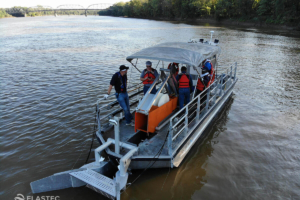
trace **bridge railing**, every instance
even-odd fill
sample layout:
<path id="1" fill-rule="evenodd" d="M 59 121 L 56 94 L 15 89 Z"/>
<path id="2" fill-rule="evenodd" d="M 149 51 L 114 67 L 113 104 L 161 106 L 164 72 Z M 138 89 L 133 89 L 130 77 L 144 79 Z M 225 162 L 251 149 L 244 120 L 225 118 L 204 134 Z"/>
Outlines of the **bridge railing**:
<path id="1" fill-rule="evenodd" d="M 106 3 L 102 3 L 98 4 L 93 4 L 89 5 L 86 9 L 85 7 L 78 4 L 69 4 L 59 5 L 58 7 L 54 8 L 50 6 L 36 6 L 27 8 L 21 8 L 23 7 L 17 8 L 18 7 L 8 8 L 4 10 L 9 14 L 24 14 L 34 12 L 39 12 L 52 11 L 54 12 L 62 10 L 83 10 L 87 15 L 87 11 L 92 10 L 101 10 L 106 9 L 113 5 L 114 4 Z"/>

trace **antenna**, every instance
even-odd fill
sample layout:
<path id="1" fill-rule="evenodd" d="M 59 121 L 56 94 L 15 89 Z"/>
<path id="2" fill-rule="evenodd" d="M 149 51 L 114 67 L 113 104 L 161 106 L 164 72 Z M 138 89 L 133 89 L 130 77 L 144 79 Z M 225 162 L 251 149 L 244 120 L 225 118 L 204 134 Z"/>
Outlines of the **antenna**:
<path id="1" fill-rule="evenodd" d="M 210 42 L 212 42 L 212 38 L 214 31 L 210 31 L 211 35 L 211 39 Z"/>

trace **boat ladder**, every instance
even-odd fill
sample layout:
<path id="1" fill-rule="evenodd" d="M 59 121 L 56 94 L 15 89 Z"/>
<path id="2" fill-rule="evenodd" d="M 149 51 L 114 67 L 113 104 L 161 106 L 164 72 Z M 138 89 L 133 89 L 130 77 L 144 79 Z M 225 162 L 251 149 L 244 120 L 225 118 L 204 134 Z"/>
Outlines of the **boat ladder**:
<path id="1" fill-rule="evenodd" d="M 66 188 L 86 186 L 96 191 L 109 198 L 114 199 L 120 200 L 120 191 L 126 187 L 128 176 L 127 170 L 129 166 L 131 161 L 131 157 L 138 151 L 138 147 L 125 143 L 119 141 L 119 119 L 120 118 L 116 117 L 109 122 L 115 126 L 115 139 L 110 138 L 95 150 L 95 161 L 91 163 L 84 165 L 78 169 L 74 169 L 67 171 L 61 172 L 39 180 L 30 183 L 32 192 L 37 193 L 46 192 L 56 190 L 64 189 Z M 114 172 L 114 169 L 111 168 L 111 162 L 106 162 L 100 155 L 102 151 L 108 148 L 108 147 L 113 144 L 115 145 L 115 154 L 120 158 L 120 162 L 118 168 L 119 169 L 116 173 L 114 178 L 112 179 L 104 175 L 108 172 Z M 120 155 L 120 147 L 128 149 L 127 153 L 124 155 Z"/>
<path id="2" fill-rule="evenodd" d="M 110 123 L 114 125 L 115 127 L 115 139 L 108 138 L 108 140 L 103 144 L 96 149 L 95 150 L 95 157 L 96 161 L 94 162 L 94 166 L 101 166 L 101 162 L 105 159 L 100 156 L 101 152 L 113 144 L 115 145 L 115 153 L 119 155 L 121 158 L 120 160 L 119 171 L 116 172 L 114 180 L 105 176 L 93 170 L 89 169 L 81 171 L 71 172 L 70 175 L 86 183 L 88 188 L 92 189 L 101 194 L 109 198 L 114 199 L 120 200 L 120 191 L 126 188 L 128 178 L 128 174 L 127 170 L 129 166 L 131 161 L 131 157 L 138 151 L 138 147 L 125 143 L 119 141 L 119 137 L 117 137 L 119 134 L 119 120 L 116 116 L 115 118 L 110 120 Z M 124 156 L 120 155 L 120 146 L 129 150 Z"/>

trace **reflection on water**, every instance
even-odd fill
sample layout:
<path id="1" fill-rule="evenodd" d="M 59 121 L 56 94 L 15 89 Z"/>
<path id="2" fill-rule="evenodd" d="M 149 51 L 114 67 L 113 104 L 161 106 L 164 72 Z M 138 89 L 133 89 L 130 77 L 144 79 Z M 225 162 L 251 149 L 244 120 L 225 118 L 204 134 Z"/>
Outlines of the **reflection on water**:
<path id="1" fill-rule="evenodd" d="M 0 107 L 1 111 L 0 120 L 1 149 L 0 160 L 0 194 L 2 199 L 13 199 L 18 194 L 31 195 L 29 183 L 55 173 L 83 166 L 87 155 L 93 130 L 95 101 L 106 93 L 110 78 L 120 65 L 126 62 L 125 57 L 140 49 L 164 42 L 187 41 L 191 38 L 210 38 L 209 30 L 214 30 L 222 49 L 219 61 L 220 69 L 225 68 L 238 61 L 237 75 L 239 79 L 234 90 L 234 95 L 227 106 L 208 129 L 205 137 L 197 143 L 182 165 L 175 169 L 149 170 L 122 194 L 123 199 L 246 199 L 297 199 L 299 195 L 299 148 L 300 144 L 299 135 L 300 123 L 299 106 L 300 82 L 299 35 L 289 31 L 263 29 L 208 26 L 178 22 L 173 23 L 160 21 L 93 16 L 89 17 L 74 16 L 70 17 L 65 16 L 53 17 L 44 17 L 7 19 L 1 19 L 0 28 L 1 33 L 0 40 L 0 80 L 1 90 Z M 50 192 L 44 195 L 59 196 L 63 199 L 105 199 L 104 197 L 86 188 L 77 188 Z M 138 79 L 139 73 L 133 70 L 132 79 Z M 139 174 L 138 170 L 130 178 L 130 182 Z M 107 100 L 102 103 L 107 103 L 112 100 Z"/>

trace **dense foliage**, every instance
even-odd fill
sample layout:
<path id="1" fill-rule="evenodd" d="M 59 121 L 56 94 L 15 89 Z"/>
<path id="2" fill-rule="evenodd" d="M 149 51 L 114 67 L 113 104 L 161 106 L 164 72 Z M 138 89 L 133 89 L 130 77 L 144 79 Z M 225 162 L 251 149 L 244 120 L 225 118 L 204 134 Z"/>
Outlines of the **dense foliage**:
<path id="1" fill-rule="evenodd" d="M 99 12 L 100 15 L 125 16 L 131 17 L 150 18 L 170 18 L 191 19 L 203 17 L 213 17 L 219 20 L 224 19 L 236 19 L 242 21 L 259 21 L 278 24 L 289 23 L 299 24 L 300 20 L 300 0 L 132 0 L 129 2 L 120 2 L 115 4 L 108 9 Z"/>
<path id="2" fill-rule="evenodd" d="M 12 16 L 7 13 L 6 12 L 4 9 L 0 9 L 0 18 L 9 17 L 10 17 Z"/>

